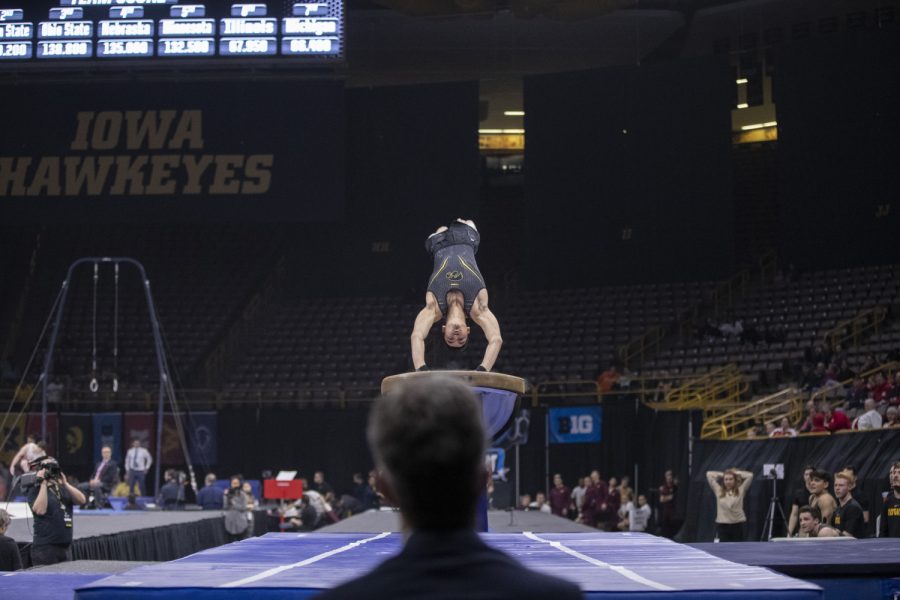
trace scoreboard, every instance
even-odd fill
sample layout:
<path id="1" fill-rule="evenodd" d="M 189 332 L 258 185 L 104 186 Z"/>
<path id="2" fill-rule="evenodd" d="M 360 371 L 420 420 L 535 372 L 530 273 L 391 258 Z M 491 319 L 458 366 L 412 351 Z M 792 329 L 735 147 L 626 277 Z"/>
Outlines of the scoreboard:
<path id="1" fill-rule="evenodd" d="M 84 65 L 84 61 L 104 62 L 144 60 L 169 61 L 203 58 L 227 61 L 236 57 L 260 57 L 298 63 L 330 63 L 342 61 L 344 56 L 344 0 L 322 0 L 301 2 L 273 0 L 267 2 L 239 3 L 168 0 L 52 0 L 50 4 L 36 0 L 18 0 L 19 6 L 0 0 L 0 71 L 14 63 L 33 62 L 74 63 Z"/>

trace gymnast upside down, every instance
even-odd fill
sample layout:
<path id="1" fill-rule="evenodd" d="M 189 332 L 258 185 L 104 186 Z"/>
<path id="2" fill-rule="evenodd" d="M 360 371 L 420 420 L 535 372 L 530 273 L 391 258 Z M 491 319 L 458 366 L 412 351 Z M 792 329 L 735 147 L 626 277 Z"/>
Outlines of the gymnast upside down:
<path id="1" fill-rule="evenodd" d="M 411 353 L 414 368 L 418 371 L 430 370 L 425 361 L 425 340 L 432 326 L 445 317 L 445 323 L 442 328 L 444 341 L 449 348 L 462 348 L 467 344 L 470 331 L 466 321 L 467 315 L 480 326 L 488 342 L 483 359 L 476 371 L 491 371 L 497 359 L 502 343 L 499 324 L 495 316 L 488 307 L 488 292 L 475 258 L 480 241 L 480 236 L 473 221 L 458 219 L 448 227 L 443 225 L 427 238 L 425 248 L 433 257 L 433 270 L 430 276 L 425 297 L 425 305 L 417 315 L 411 337 Z"/>

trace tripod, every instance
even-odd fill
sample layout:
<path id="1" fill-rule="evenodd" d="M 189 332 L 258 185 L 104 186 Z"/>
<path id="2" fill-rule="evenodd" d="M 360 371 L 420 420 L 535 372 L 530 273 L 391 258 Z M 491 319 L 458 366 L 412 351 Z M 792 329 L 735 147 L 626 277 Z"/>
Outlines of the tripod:
<path id="1" fill-rule="evenodd" d="M 773 531 L 776 514 L 780 515 L 783 523 L 787 523 L 782 506 L 777 495 L 777 476 L 774 472 L 766 477 L 772 480 L 772 492 L 766 518 L 764 524 L 760 541 L 770 541 L 773 537 Z"/>

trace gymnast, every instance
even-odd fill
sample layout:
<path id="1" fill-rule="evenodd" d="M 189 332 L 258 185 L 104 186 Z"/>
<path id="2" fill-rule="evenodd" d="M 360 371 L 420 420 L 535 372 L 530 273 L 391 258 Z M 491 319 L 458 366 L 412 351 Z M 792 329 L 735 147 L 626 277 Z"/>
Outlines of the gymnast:
<path id="1" fill-rule="evenodd" d="M 488 342 L 483 359 L 475 371 L 490 371 L 497 359 L 502 343 L 498 321 L 488 306 L 488 292 L 475 259 L 480 240 L 480 236 L 473 221 L 458 219 L 448 227 L 443 225 L 427 238 L 425 243 L 426 249 L 433 257 L 433 270 L 429 280 L 425 297 L 425 305 L 417 315 L 411 337 L 411 353 L 413 365 L 416 371 L 430 370 L 425 359 L 425 340 L 432 326 L 445 317 L 445 322 L 442 328 L 444 343 L 450 348 L 460 349 L 466 346 L 470 331 L 466 319 L 467 315 L 481 327 Z"/>

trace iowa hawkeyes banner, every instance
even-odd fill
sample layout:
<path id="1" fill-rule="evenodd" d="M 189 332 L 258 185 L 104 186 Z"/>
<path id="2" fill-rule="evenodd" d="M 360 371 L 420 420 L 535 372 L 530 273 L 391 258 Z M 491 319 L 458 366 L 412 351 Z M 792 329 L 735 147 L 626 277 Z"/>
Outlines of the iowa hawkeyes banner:
<path id="1" fill-rule="evenodd" d="M 79 217 L 112 220 L 240 218 L 313 221 L 338 219 L 343 213 L 344 120 L 342 83 L 327 81 L 250 82 L 237 80 L 217 82 L 95 82 L 87 84 L 0 86 L 0 215 L 47 219 Z"/>
<path id="2" fill-rule="evenodd" d="M 59 436 L 60 444 L 58 456 L 61 464 L 67 468 L 71 466 L 80 467 L 93 465 L 93 422 L 90 414 L 61 413 L 60 418 Z"/>

